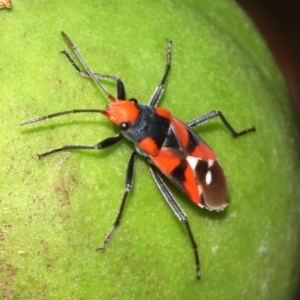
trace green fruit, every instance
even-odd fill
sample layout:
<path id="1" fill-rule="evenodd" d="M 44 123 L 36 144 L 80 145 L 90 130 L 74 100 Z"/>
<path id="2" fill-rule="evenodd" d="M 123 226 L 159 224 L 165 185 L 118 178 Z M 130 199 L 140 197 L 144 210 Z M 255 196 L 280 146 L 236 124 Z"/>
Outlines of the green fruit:
<path id="1" fill-rule="evenodd" d="M 15 2 L 13 9 L 0 11 L 1 152 L 0 209 L 0 299 L 273 299 L 289 299 L 294 292 L 298 278 L 300 173 L 299 168 L 299 137 L 287 89 L 278 68 L 258 33 L 243 12 L 231 1 L 85 1 Z M 108 102 L 91 81 L 78 76 L 59 51 L 67 47 L 60 35 L 62 29 L 71 37 L 95 72 L 118 75 L 125 82 L 128 97 L 134 97 L 143 103 L 147 102 L 161 78 L 165 66 L 166 38 L 173 40 L 172 67 L 161 104 L 184 122 L 212 110 L 221 110 L 237 131 L 256 125 L 257 132 L 234 140 L 219 119 L 214 120 L 194 130 L 215 150 L 226 173 L 229 185 L 229 206 L 224 212 L 216 213 L 199 209 L 173 187 L 172 191 L 187 214 L 198 245 L 201 262 L 202 279 L 196 283 L 193 253 L 184 227 L 172 213 L 152 180 L 147 163 L 142 159 L 137 159 L 135 185 L 127 203 L 121 225 L 103 254 L 95 251 L 111 227 L 122 198 L 125 172 L 132 145 L 126 141 L 103 151 L 77 151 L 60 153 L 38 161 L 36 154 L 66 144 L 94 144 L 119 132 L 105 117 L 94 114 L 65 116 L 20 128 L 18 124 L 33 117 L 74 108 L 104 108 Z M 113 83 L 105 85 L 112 94 L 116 91 Z"/>

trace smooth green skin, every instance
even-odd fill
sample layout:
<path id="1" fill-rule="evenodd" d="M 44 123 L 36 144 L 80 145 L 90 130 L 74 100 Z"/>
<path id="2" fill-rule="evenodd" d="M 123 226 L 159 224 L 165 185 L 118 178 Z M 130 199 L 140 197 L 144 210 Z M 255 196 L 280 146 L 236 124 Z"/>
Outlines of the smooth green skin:
<path id="1" fill-rule="evenodd" d="M 105 1 L 14 1 L 13 10 L 0 10 L 1 151 L 0 208 L 0 299 L 250 299 L 289 299 L 295 289 L 297 278 L 299 235 L 299 138 L 286 86 L 268 50 L 244 13 L 232 1 Z M 60 35 L 61 30 L 65 31 L 79 47 L 94 71 L 118 75 L 124 80 L 128 95 L 146 103 L 160 80 L 165 66 L 166 37 L 174 41 L 172 68 L 161 104 L 169 109 L 181 120 L 186 121 L 214 109 L 221 110 L 237 130 L 255 125 L 258 132 L 234 140 L 218 119 L 195 129 L 216 152 L 226 172 L 230 191 L 229 206 L 224 212 L 217 213 L 199 209 L 172 187 L 174 194 L 187 214 L 199 248 L 201 262 L 202 280 L 195 282 L 194 259 L 185 228 L 170 211 L 149 174 L 147 163 L 142 159 L 137 159 L 135 185 L 127 204 L 121 225 L 104 254 L 95 252 L 111 226 L 119 207 L 123 189 L 125 170 L 132 146 L 128 141 L 101 152 L 79 151 L 60 153 L 39 161 L 35 154 L 66 144 L 94 144 L 118 131 L 105 117 L 94 114 L 66 116 L 20 128 L 18 123 L 36 116 L 74 108 L 104 108 L 108 102 L 90 80 L 79 77 L 59 51 L 67 47 Z M 109 91 L 114 93 L 114 84 L 107 84 Z"/>

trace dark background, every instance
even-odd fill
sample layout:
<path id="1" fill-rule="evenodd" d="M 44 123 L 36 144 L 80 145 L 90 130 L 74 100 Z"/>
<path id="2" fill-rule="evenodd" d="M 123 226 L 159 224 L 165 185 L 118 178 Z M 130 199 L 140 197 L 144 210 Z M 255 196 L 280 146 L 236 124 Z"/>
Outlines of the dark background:
<path id="1" fill-rule="evenodd" d="M 286 80 L 290 93 L 299 127 L 300 129 L 300 0 L 235 0 L 248 14 L 252 19 L 265 39 Z M 295 300 L 300 299 L 300 279 L 299 277 L 298 291 L 295 296 Z M 295 264 L 300 263 L 295 260 Z"/>
<path id="2" fill-rule="evenodd" d="M 248 14 L 252 19 L 265 39 L 277 62 L 287 83 L 293 103 L 295 114 L 300 128 L 300 0 L 235 0 Z M 298 299 L 300 299 L 300 293 Z"/>

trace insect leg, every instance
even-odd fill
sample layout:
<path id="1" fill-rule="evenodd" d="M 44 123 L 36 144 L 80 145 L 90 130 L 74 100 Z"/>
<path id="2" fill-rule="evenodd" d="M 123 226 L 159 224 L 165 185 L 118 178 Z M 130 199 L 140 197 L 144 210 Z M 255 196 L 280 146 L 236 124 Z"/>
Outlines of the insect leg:
<path id="1" fill-rule="evenodd" d="M 108 243 L 114 234 L 116 230 L 119 225 L 125 205 L 126 200 L 129 193 L 132 188 L 133 184 L 133 180 L 135 164 L 135 157 L 137 153 L 138 152 L 134 151 L 133 152 L 130 157 L 127 168 L 126 176 L 125 181 L 125 185 L 124 192 L 120 207 L 118 213 L 111 229 L 107 235 L 102 245 L 98 248 L 97 247 L 97 251 L 101 251 L 105 250 Z"/>
<path id="2" fill-rule="evenodd" d="M 152 165 L 151 167 L 150 165 L 150 170 L 157 185 L 167 202 L 170 207 L 179 220 L 184 223 L 187 230 L 188 234 L 193 250 L 195 259 L 196 271 L 196 280 L 200 279 L 201 275 L 200 270 L 200 263 L 197 246 L 186 215 L 179 205 L 162 179 Z"/>
<path id="3" fill-rule="evenodd" d="M 98 78 L 106 79 L 115 81 L 117 86 L 117 99 L 121 100 L 125 100 L 126 95 L 125 94 L 125 89 L 124 85 L 122 81 L 119 77 L 113 75 L 109 75 L 103 74 L 94 73 L 95 77 Z M 74 61 L 66 50 L 62 50 L 61 53 L 64 54 L 69 61 L 70 63 L 79 74 L 84 77 L 90 77 L 89 73 L 80 69 L 76 63 Z"/>
<path id="4" fill-rule="evenodd" d="M 238 137 L 242 135 L 246 134 L 250 132 L 255 132 L 257 128 L 253 127 L 241 131 L 239 132 L 235 131 L 234 129 L 226 119 L 222 113 L 223 112 L 217 111 L 212 111 L 208 113 L 207 113 L 204 115 L 196 118 L 188 122 L 186 125 L 191 128 L 197 126 L 210 120 L 216 117 L 220 117 L 221 120 L 226 127 L 231 133 L 234 138 Z"/>
<path id="5" fill-rule="evenodd" d="M 165 86 L 165 82 L 169 73 L 171 66 L 171 59 L 172 41 L 170 40 L 166 40 L 168 41 L 167 56 L 167 62 L 166 64 L 164 73 L 161 81 L 160 84 L 159 84 L 151 97 L 148 105 L 152 107 L 158 106 L 157 105 L 164 91 Z"/>
<path id="6" fill-rule="evenodd" d="M 38 157 L 41 158 L 58 152 L 70 150 L 81 150 L 85 149 L 99 150 L 112 146 L 121 140 L 124 137 L 120 134 L 119 134 L 114 137 L 110 137 L 102 141 L 95 145 L 66 145 L 62 147 L 50 150 L 50 151 L 40 154 L 38 154 Z"/>
<path id="7" fill-rule="evenodd" d="M 62 36 L 67 44 L 71 47 L 74 53 L 77 57 L 86 70 L 89 75 L 93 80 L 98 87 L 104 94 L 107 98 L 113 102 L 115 102 L 118 100 L 110 94 L 103 86 L 100 82 L 95 75 L 95 74 L 88 65 L 81 53 L 80 51 L 68 36 L 63 32 L 61 32 Z"/>

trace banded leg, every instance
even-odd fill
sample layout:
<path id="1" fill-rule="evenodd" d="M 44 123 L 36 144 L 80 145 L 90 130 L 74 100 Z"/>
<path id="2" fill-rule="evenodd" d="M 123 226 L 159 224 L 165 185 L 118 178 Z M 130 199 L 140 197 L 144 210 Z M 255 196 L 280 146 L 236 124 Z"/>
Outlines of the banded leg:
<path id="1" fill-rule="evenodd" d="M 166 185 L 153 166 L 150 166 L 150 170 L 157 185 L 164 197 L 170 207 L 179 220 L 184 223 L 185 227 L 186 227 L 191 244 L 194 254 L 196 269 L 196 280 L 199 280 L 201 276 L 200 269 L 200 262 L 199 258 L 197 245 L 196 243 L 192 232 L 186 215 L 177 202 Z"/>
<path id="2" fill-rule="evenodd" d="M 231 133 L 234 138 L 236 138 L 242 135 L 246 134 L 250 132 L 255 132 L 257 128 L 253 127 L 241 131 L 239 132 L 235 131 L 234 129 L 226 119 L 222 113 L 223 112 L 217 111 L 212 111 L 208 113 L 207 113 L 204 115 L 196 118 L 186 123 L 187 126 L 191 128 L 197 126 L 210 120 L 216 117 L 220 117 L 221 120 L 226 127 Z"/>
<path id="3" fill-rule="evenodd" d="M 172 41 L 170 40 L 166 40 L 168 41 L 167 56 L 167 61 L 162 79 L 160 83 L 157 87 L 150 99 L 149 103 L 147 104 L 152 107 L 158 106 L 157 105 L 158 103 L 161 98 L 164 91 L 165 86 L 165 82 L 169 73 L 171 66 L 171 59 Z"/>
<path id="4" fill-rule="evenodd" d="M 62 147 L 50 150 L 50 151 L 40 154 L 38 154 L 38 157 L 41 158 L 58 152 L 72 150 L 99 150 L 112 146 L 121 140 L 124 137 L 120 134 L 119 134 L 114 137 L 110 137 L 102 141 L 95 145 L 66 145 Z"/>
<path id="5" fill-rule="evenodd" d="M 114 234 L 116 230 L 120 223 L 121 219 L 124 209 L 128 194 L 132 188 L 133 184 L 134 171 L 135 165 L 135 157 L 137 154 L 136 150 L 135 152 L 134 150 L 130 157 L 128 164 L 127 169 L 125 180 L 125 185 L 124 192 L 120 207 L 118 213 L 111 229 L 108 233 L 103 243 L 100 247 L 95 250 L 100 251 L 101 251 L 105 250 L 108 243 Z"/>
<path id="6" fill-rule="evenodd" d="M 117 99 L 121 100 L 125 100 L 126 95 L 125 94 L 125 89 L 124 85 L 122 81 L 119 77 L 112 75 L 108 75 L 104 74 L 94 73 L 95 77 L 98 78 L 112 80 L 116 82 L 117 88 Z M 62 50 L 61 53 L 65 55 L 68 60 L 75 70 L 83 77 L 91 77 L 89 73 L 80 69 L 76 63 L 74 61 L 66 50 Z"/>

